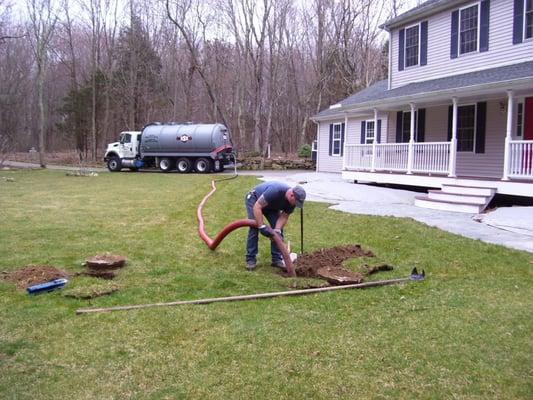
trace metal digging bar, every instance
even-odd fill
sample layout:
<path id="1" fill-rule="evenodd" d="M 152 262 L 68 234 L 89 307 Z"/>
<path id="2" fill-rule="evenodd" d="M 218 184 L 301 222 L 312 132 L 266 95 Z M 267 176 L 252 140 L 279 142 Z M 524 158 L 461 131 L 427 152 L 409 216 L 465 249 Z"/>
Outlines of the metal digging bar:
<path id="1" fill-rule="evenodd" d="M 348 289 L 359 289 L 397 284 L 413 281 L 421 281 L 425 279 L 425 273 L 419 274 L 415 268 L 409 277 L 369 282 L 357 284 L 298 290 L 255 294 L 203 299 L 178 301 L 162 303 L 141 304 L 137 305 L 120 306 L 105 308 L 92 308 L 78 309 L 75 314 L 79 315 L 82 314 L 132 310 L 157 307 L 162 307 L 184 305 L 196 305 L 220 302 L 242 301 L 287 296 L 292 296 L 303 295 Z"/>

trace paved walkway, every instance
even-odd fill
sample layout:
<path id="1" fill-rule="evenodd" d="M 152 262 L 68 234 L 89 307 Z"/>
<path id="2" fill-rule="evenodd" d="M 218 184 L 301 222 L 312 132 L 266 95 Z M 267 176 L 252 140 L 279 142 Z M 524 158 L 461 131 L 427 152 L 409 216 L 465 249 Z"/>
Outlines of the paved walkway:
<path id="1" fill-rule="evenodd" d="M 342 180 L 340 174 L 308 172 L 293 172 L 265 171 L 260 173 L 247 172 L 246 174 L 257 175 L 261 174 L 263 180 L 281 180 L 291 185 L 300 184 L 307 190 L 309 200 L 330 203 L 332 209 L 357 214 L 402 217 L 407 217 L 452 233 L 467 237 L 505 246 L 511 248 L 533 252 L 533 207 L 502 207 L 485 214 L 468 214 L 426 209 L 414 206 L 414 197 L 420 194 L 412 191 L 349 183 Z"/>
<path id="2" fill-rule="evenodd" d="M 329 203 L 333 209 L 355 214 L 360 214 L 401 217 L 407 217 L 452 233 L 479 240 L 533 253 L 533 207 L 502 207 L 485 214 L 467 214 L 425 209 L 414 206 L 414 197 L 419 194 L 412 191 L 349 183 L 342 180 L 340 174 L 311 172 L 305 171 L 239 171 L 239 174 L 259 176 L 263 180 L 276 180 L 283 181 L 292 186 L 298 184 L 302 185 L 306 189 L 308 196 L 308 200 Z M 14 162 L 6 162 L 6 164 L 15 167 L 40 167 L 36 164 Z M 76 170 L 79 168 L 55 166 L 49 165 L 49 169 Z M 87 168 L 92 171 L 106 171 L 106 168 Z"/>

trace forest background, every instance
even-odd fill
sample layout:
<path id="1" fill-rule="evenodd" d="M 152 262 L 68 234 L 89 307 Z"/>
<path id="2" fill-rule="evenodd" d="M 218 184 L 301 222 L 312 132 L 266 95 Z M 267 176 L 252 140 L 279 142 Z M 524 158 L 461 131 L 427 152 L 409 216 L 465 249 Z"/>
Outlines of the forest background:
<path id="1" fill-rule="evenodd" d="M 122 130 L 138 130 L 150 122 L 173 122 L 222 123 L 229 127 L 236 147 L 242 154 L 248 152 L 265 156 L 268 146 L 274 151 L 292 155 L 304 144 L 309 144 L 316 138 L 316 125 L 309 119 L 318 111 L 387 76 L 388 38 L 378 25 L 415 5 L 411 0 L 54 0 L 0 1 L 0 156 L 10 152 L 37 149 L 42 167 L 48 151 L 77 150 L 80 159 L 96 160 L 102 157 L 107 143 L 115 141 Z"/>

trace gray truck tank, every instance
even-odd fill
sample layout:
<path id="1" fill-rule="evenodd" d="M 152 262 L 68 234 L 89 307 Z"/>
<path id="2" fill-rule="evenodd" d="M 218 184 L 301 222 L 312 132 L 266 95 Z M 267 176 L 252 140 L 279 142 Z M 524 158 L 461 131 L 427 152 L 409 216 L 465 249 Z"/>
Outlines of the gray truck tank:
<path id="1" fill-rule="evenodd" d="M 223 124 L 189 124 L 175 125 L 153 124 L 145 127 L 142 132 L 140 147 L 140 152 L 143 157 L 148 156 L 174 156 L 178 154 L 182 155 L 197 156 L 205 156 L 222 147 L 231 148 L 232 144 L 228 129 Z"/>

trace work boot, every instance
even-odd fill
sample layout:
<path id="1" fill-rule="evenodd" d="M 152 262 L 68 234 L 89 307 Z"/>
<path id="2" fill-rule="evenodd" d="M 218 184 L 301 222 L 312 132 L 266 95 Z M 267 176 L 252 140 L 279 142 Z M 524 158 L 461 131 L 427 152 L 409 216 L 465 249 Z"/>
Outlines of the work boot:
<path id="1" fill-rule="evenodd" d="M 256 267 L 256 262 L 254 261 L 247 261 L 246 264 L 246 269 L 249 271 L 253 271 Z"/>
<path id="2" fill-rule="evenodd" d="M 278 260 L 276 261 L 272 261 L 271 266 L 274 267 L 281 269 L 284 271 L 286 271 L 286 267 L 284 261 L 282 260 Z"/>

